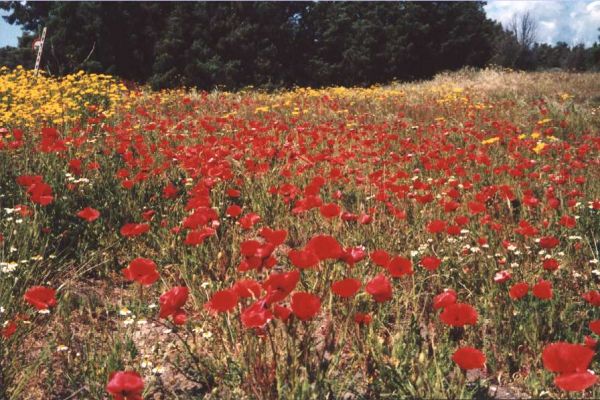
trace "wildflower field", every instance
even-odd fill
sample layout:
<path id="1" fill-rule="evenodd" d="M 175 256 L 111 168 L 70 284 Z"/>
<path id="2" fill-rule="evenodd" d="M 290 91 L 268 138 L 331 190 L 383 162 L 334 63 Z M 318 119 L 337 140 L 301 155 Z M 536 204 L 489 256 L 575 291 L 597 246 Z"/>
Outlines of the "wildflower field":
<path id="1" fill-rule="evenodd" d="M 368 88 L 298 89 L 268 93 L 250 89 L 239 92 L 176 90 L 154 92 L 142 87 L 128 87 L 110 76 L 79 73 L 61 78 L 34 75 L 31 71 L 0 69 L 0 399 L 279 399 L 478 398 L 600 398 L 598 343 L 600 333 L 600 74 L 522 73 L 489 69 L 439 75 L 433 81 Z"/>

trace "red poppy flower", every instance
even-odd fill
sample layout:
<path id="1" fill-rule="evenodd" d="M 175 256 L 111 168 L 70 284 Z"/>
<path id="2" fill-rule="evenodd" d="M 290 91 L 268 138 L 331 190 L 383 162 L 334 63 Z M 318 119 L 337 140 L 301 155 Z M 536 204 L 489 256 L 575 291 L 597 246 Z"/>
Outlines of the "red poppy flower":
<path id="1" fill-rule="evenodd" d="M 16 178 L 17 185 L 18 184 L 26 188 L 30 188 L 33 184 L 42 182 L 44 180 L 43 179 L 41 175 L 21 175 Z"/>
<path id="2" fill-rule="evenodd" d="M 567 228 L 574 228 L 576 225 L 576 220 L 575 218 L 568 215 L 563 215 L 559 221 L 559 223 L 563 226 Z"/>
<path id="3" fill-rule="evenodd" d="M 434 199 L 434 197 L 432 193 L 427 193 L 423 195 L 417 195 L 415 196 L 415 200 L 420 204 L 426 204 L 432 202 Z"/>
<path id="4" fill-rule="evenodd" d="M 544 270 L 550 271 L 554 271 L 558 269 L 559 268 L 559 264 L 557 260 L 552 258 L 548 258 L 543 261 L 543 266 Z"/>
<path id="5" fill-rule="evenodd" d="M 276 264 L 277 260 L 271 255 L 276 247 L 273 244 L 268 242 L 262 244 L 255 240 L 252 240 L 242 243 L 242 253 L 244 257 L 237 269 L 242 272 L 254 269 L 259 271 L 263 268 L 271 268 Z"/>
<path id="6" fill-rule="evenodd" d="M 152 260 L 144 258 L 136 258 L 130 262 L 129 267 L 122 270 L 124 277 L 128 280 L 132 281 L 136 281 L 143 285 L 151 285 L 159 279 L 159 275 L 156 264 Z"/>
<path id="7" fill-rule="evenodd" d="M 251 228 L 257 223 L 261 220 L 261 218 L 258 214 L 254 213 L 248 213 L 238 220 L 243 229 L 247 229 L 246 230 Z"/>
<path id="8" fill-rule="evenodd" d="M 53 200 L 52 188 L 47 184 L 43 182 L 40 182 L 32 184 L 27 191 L 30 196 L 31 200 L 35 203 L 44 206 L 49 205 Z"/>
<path id="9" fill-rule="evenodd" d="M 470 219 L 468 216 L 462 215 L 460 215 L 455 217 L 455 223 L 460 226 L 463 226 L 469 223 Z"/>
<path id="10" fill-rule="evenodd" d="M 398 256 L 391 259 L 387 265 L 387 269 L 391 276 L 395 278 L 401 277 L 405 275 L 413 275 L 412 263 L 410 259 Z"/>
<path id="11" fill-rule="evenodd" d="M 123 188 L 128 189 L 132 189 L 135 183 L 135 182 L 131 180 L 126 179 L 124 180 L 123 180 L 121 184 L 122 184 Z"/>
<path id="12" fill-rule="evenodd" d="M 121 227 L 120 232 L 122 236 L 127 237 L 133 237 L 138 236 L 149 231 L 150 227 L 148 224 L 140 223 L 142 224 L 132 223 L 128 223 Z"/>
<path id="13" fill-rule="evenodd" d="M 446 230 L 446 222 L 442 220 L 432 220 L 427 226 L 427 231 L 430 233 L 440 233 Z"/>
<path id="14" fill-rule="evenodd" d="M 306 187 L 304 191 L 306 195 L 316 195 L 320 190 L 323 185 L 325 185 L 326 181 L 322 176 L 315 176 L 312 180 L 310 184 Z"/>
<path id="15" fill-rule="evenodd" d="M 313 208 L 319 207 L 322 205 L 322 201 L 320 197 L 312 195 L 308 195 L 307 197 L 297 200 L 293 209 L 292 210 L 292 214 L 296 215 L 307 211 Z"/>
<path id="16" fill-rule="evenodd" d="M 294 266 L 298 268 L 303 269 L 310 268 L 316 266 L 321 261 L 314 252 L 309 250 L 293 250 L 293 249 L 288 252 L 288 257 Z"/>
<path id="17" fill-rule="evenodd" d="M 331 259 L 336 259 L 340 258 L 343 253 L 343 249 L 336 239 L 330 236 L 326 235 L 317 235 L 312 238 L 306 245 L 305 250 L 308 250 L 314 252 L 320 260 Z"/>
<path id="18" fill-rule="evenodd" d="M 6 339 L 10 338 L 16 331 L 17 327 L 17 325 L 15 321 L 9 321 L 0 331 L 0 336 L 1 336 Z"/>
<path id="19" fill-rule="evenodd" d="M 232 198 L 236 198 L 240 197 L 241 193 L 239 190 L 231 188 L 230 188 L 226 190 L 227 195 Z"/>
<path id="20" fill-rule="evenodd" d="M 340 215 L 341 209 L 338 204 L 332 203 L 329 203 L 321 205 L 320 210 L 321 215 L 326 218 L 331 219 L 329 218 L 334 218 Z"/>
<path id="21" fill-rule="evenodd" d="M 268 242 L 274 245 L 274 246 L 278 246 L 284 243 L 287 237 L 287 230 L 273 230 L 264 226 L 259 232 L 262 237 Z"/>
<path id="22" fill-rule="evenodd" d="M 170 290 L 162 294 L 159 299 L 160 308 L 159 317 L 162 318 L 166 318 L 169 316 L 174 316 L 174 322 L 181 324 L 185 322 L 185 314 L 182 309 L 188 299 L 189 291 L 187 287 L 177 286 L 179 287 L 174 287 Z"/>
<path id="23" fill-rule="evenodd" d="M 547 201 L 549 209 L 558 209 L 560 206 L 560 200 L 556 198 L 549 198 Z"/>
<path id="24" fill-rule="evenodd" d="M 145 211 L 141 214 L 142 218 L 146 221 L 151 221 L 153 217 L 156 213 L 156 211 L 152 210 L 149 210 Z"/>
<path id="25" fill-rule="evenodd" d="M 366 253 L 364 247 L 360 246 L 345 248 L 341 256 L 341 260 L 342 260 L 352 267 L 357 263 L 361 261 L 366 257 Z"/>
<path id="26" fill-rule="evenodd" d="M 540 299 L 544 300 L 551 299 L 553 295 L 552 290 L 552 283 L 548 281 L 542 279 L 532 288 L 532 292 L 534 296 Z"/>
<path id="27" fill-rule="evenodd" d="M 543 364 L 546 369 L 553 372 L 562 373 L 585 372 L 594 356 L 594 351 L 583 345 L 563 342 L 557 342 L 547 345 L 544 349 L 542 355 Z"/>
<path id="28" fill-rule="evenodd" d="M 345 212 L 342 212 L 341 217 L 342 220 L 348 222 L 355 221 L 358 219 L 358 215 L 351 213 L 347 211 L 343 211 Z"/>
<path id="29" fill-rule="evenodd" d="M 476 369 L 480 369 L 484 367 L 486 359 L 485 355 L 480 351 L 472 347 L 462 347 L 455 351 L 452 357 L 452 359 L 461 369 L 465 370 Z"/>
<path id="30" fill-rule="evenodd" d="M 270 275 L 263 283 L 263 287 L 267 292 L 265 299 L 265 303 L 268 305 L 281 301 L 287 297 L 294 289 L 299 281 L 300 275 L 299 271 L 295 270 L 287 273 L 275 273 Z"/>
<path id="31" fill-rule="evenodd" d="M 568 391 L 576 391 L 574 392 L 582 391 L 594 385 L 598 381 L 598 377 L 594 374 L 588 371 L 580 372 L 562 374 L 554 378 L 554 382 L 556 386 L 563 390 Z"/>
<path id="32" fill-rule="evenodd" d="M 284 322 L 288 320 L 289 316 L 292 314 L 292 310 L 288 307 L 282 306 L 276 304 L 273 308 L 273 313 L 276 318 L 279 319 Z"/>
<path id="33" fill-rule="evenodd" d="M 358 216 L 357 220 L 359 224 L 365 225 L 369 224 L 373 221 L 373 217 L 370 215 L 363 213 L 362 213 Z"/>
<path id="34" fill-rule="evenodd" d="M 355 312 L 354 319 L 355 323 L 359 324 L 360 325 L 369 325 L 372 321 L 372 317 L 370 314 L 357 312 L 356 314 Z"/>
<path id="35" fill-rule="evenodd" d="M 119 371 L 111 374 L 106 388 L 107 392 L 112 395 L 114 400 L 142 400 L 142 394 L 144 387 L 144 383 L 141 377 L 137 372 L 131 371 Z"/>
<path id="36" fill-rule="evenodd" d="M 100 213 L 99 211 L 95 209 L 90 207 L 86 207 L 77 213 L 77 216 L 83 219 L 88 222 L 91 222 L 95 220 L 100 217 Z"/>
<path id="37" fill-rule="evenodd" d="M 205 206 L 201 206 L 194 209 L 192 214 L 186 217 L 183 222 L 183 227 L 188 229 L 195 230 L 202 228 L 212 221 L 218 220 L 218 216 L 217 212 L 213 209 L 209 207 Z"/>
<path id="38" fill-rule="evenodd" d="M 24 205 L 18 204 L 14 206 L 14 209 L 17 210 L 22 217 L 26 217 L 34 214 L 31 208 L 26 205 Z"/>
<path id="39" fill-rule="evenodd" d="M 260 296 L 262 289 L 259 283 L 252 279 L 243 279 L 245 280 L 240 280 L 236 282 L 232 288 L 240 298 L 246 298 L 253 297 L 257 298 Z"/>
<path id="40" fill-rule="evenodd" d="M 331 286 L 333 293 L 339 296 L 344 298 L 353 297 L 357 292 L 360 288 L 362 284 L 360 280 L 355 279 L 351 278 L 347 278 L 339 281 L 334 282 Z"/>
<path id="41" fill-rule="evenodd" d="M 81 175 L 82 173 L 82 161 L 79 159 L 71 159 L 68 164 L 69 170 L 69 172 L 77 176 Z"/>
<path id="42" fill-rule="evenodd" d="M 226 211 L 226 215 L 230 217 L 235 218 L 242 214 L 242 209 L 239 205 L 235 205 L 235 204 L 227 207 Z"/>
<path id="43" fill-rule="evenodd" d="M 471 201 L 469 202 L 468 203 L 468 207 L 471 214 L 476 214 L 483 213 L 487 210 L 485 204 L 475 201 Z"/>
<path id="44" fill-rule="evenodd" d="M 198 230 L 190 231 L 187 235 L 184 241 L 184 244 L 191 246 L 199 245 L 203 243 L 205 239 L 215 234 L 216 233 L 215 229 L 209 227 L 205 227 Z"/>
<path id="45" fill-rule="evenodd" d="M 47 309 L 56 305 L 56 297 L 55 299 L 56 290 L 55 289 L 43 286 L 33 286 L 26 291 L 24 295 L 24 300 L 28 303 L 34 307 L 39 310 Z"/>
<path id="46" fill-rule="evenodd" d="M 60 139 L 60 135 L 55 128 L 50 128 L 46 127 L 42 128 L 40 145 L 39 148 L 40 151 L 45 153 L 66 151 L 67 149 L 65 141 Z"/>
<path id="47" fill-rule="evenodd" d="M 531 237 L 536 236 L 539 232 L 539 230 L 537 229 L 528 222 L 522 219 L 519 223 L 519 228 L 515 229 L 515 232 L 519 234 L 524 236 Z"/>
<path id="48" fill-rule="evenodd" d="M 240 245 L 241 254 L 246 257 L 254 256 L 257 251 L 260 247 L 261 243 L 259 241 L 255 240 L 245 240 L 247 241 L 243 241 Z"/>
<path id="49" fill-rule="evenodd" d="M 540 202 L 535 196 L 525 194 L 523 198 L 523 204 L 524 204 L 529 207 L 533 208 L 538 206 Z"/>
<path id="50" fill-rule="evenodd" d="M 433 305 L 434 309 L 444 308 L 452 304 L 456 303 L 457 297 L 456 292 L 452 289 L 445 289 L 443 292 L 435 296 L 433 300 Z"/>
<path id="51" fill-rule="evenodd" d="M 447 227 L 446 232 L 450 235 L 456 236 L 460 235 L 462 228 L 458 225 L 452 225 Z"/>
<path id="52" fill-rule="evenodd" d="M 383 274 L 379 274 L 367 283 L 366 288 L 366 292 L 370 294 L 376 302 L 383 302 L 391 300 L 393 295 L 392 291 L 392 287 L 388 279 Z"/>
<path id="53" fill-rule="evenodd" d="M 291 307 L 292 311 L 300 320 L 304 321 L 308 320 L 312 318 L 320 311 L 321 303 L 319 297 L 310 293 L 304 292 L 297 292 L 292 295 L 291 303 Z"/>
<path id="54" fill-rule="evenodd" d="M 261 328 L 265 326 L 273 317 L 273 315 L 266 305 L 264 301 L 258 301 L 249 307 L 243 310 L 240 316 L 243 326 L 248 329 L 253 328 Z"/>
<path id="55" fill-rule="evenodd" d="M 460 207 L 460 203 L 451 200 L 443 203 L 444 210 L 447 214 L 456 210 Z"/>
<path id="56" fill-rule="evenodd" d="M 472 325 L 476 324 L 478 317 L 477 311 L 471 305 L 463 303 L 454 303 L 444 308 L 440 316 L 441 321 L 445 324 L 453 326 L 461 327 L 465 325 Z"/>
<path id="57" fill-rule="evenodd" d="M 539 243 L 540 247 L 544 249 L 551 249 L 559 245 L 560 243 L 559 239 L 556 238 L 551 236 L 546 236 L 548 237 L 544 237 L 540 238 Z"/>
<path id="58" fill-rule="evenodd" d="M 595 351 L 598 341 L 589 336 L 585 336 L 584 339 L 584 345 L 589 348 Z"/>
<path id="59" fill-rule="evenodd" d="M 218 313 L 227 312 L 232 310 L 237 304 L 238 300 L 238 296 L 236 292 L 232 289 L 228 289 L 215 292 L 209 301 L 205 304 L 205 308 L 213 312 Z"/>
<path id="60" fill-rule="evenodd" d="M 509 291 L 509 295 L 511 299 L 516 300 L 520 299 L 526 295 L 528 295 L 527 294 L 529 290 L 529 285 L 525 282 L 519 282 L 521 283 L 517 283 L 511 287 Z"/>
<path id="61" fill-rule="evenodd" d="M 590 304 L 594 306 L 600 306 L 600 292 L 596 290 L 595 290 L 584 293 L 581 297 L 588 302 Z"/>
<path id="62" fill-rule="evenodd" d="M 377 265 L 382 267 L 387 268 L 388 265 L 390 261 L 390 256 L 387 251 L 381 250 L 376 250 L 372 252 L 371 252 L 369 256 L 372 261 Z"/>
<path id="63" fill-rule="evenodd" d="M 598 335 L 600 335 L 600 320 L 594 320 L 589 323 L 589 327 L 591 331 Z"/>
<path id="64" fill-rule="evenodd" d="M 172 184 L 174 183 L 169 182 L 169 183 L 163 190 L 162 196 L 166 199 L 172 199 L 176 197 L 178 192 L 177 188 Z"/>
<path id="65" fill-rule="evenodd" d="M 430 271 L 434 271 L 440 266 L 441 262 L 441 260 L 436 257 L 432 256 L 427 256 L 423 258 L 422 258 L 420 262 L 420 265 L 426 269 Z"/>
<path id="66" fill-rule="evenodd" d="M 259 245 L 255 252 L 253 256 L 262 259 L 260 260 L 270 257 L 273 252 L 275 249 L 275 245 L 269 242 L 267 242 Z"/>

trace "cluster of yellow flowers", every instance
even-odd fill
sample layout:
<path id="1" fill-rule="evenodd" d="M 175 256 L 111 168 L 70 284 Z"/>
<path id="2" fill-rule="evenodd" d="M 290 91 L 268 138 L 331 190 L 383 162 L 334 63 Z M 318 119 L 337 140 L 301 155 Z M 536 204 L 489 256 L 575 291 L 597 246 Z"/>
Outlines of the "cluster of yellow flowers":
<path id="1" fill-rule="evenodd" d="M 92 110 L 103 113 L 107 117 L 111 116 L 116 106 L 125 99 L 126 87 L 109 75 L 95 74 L 87 74 L 82 71 L 60 78 L 48 77 L 41 72 L 36 76 L 32 70 L 27 70 L 19 66 L 12 70 L 5 67 L 0 67 L 0 127 L 31 127 L 49 124 L 61 126 L 79 121 L 86 112 Z"/>
<path id="2" fill-rule="evenodd" d="M 436 102 L 441 105 L 451 103 L 457 103 L 468 104 L 470 99 L 466 96 L 464 89 L 459 87 L 453 87 L 446 85 L 440 85 L 431 89 L 431 92 L 436 95 Z"/>
<path id="3" fill-rule="evenodd" d="M 321 97 L 326 96 L 336 98 L 340 98 L 356 100 L 361 99 L 371 99 L 375 98 L 380 99 L 392 97 L 402 97 L 406 94 L 404 91 L 392 86 L 387 87 L 377 86 L 378 85 L 365 88 L 355 87 L 357 88 L 334 87 L 323 89 L 299 88 L 294 91 L 289 93 L 289 95 L 296 96 Z"/>

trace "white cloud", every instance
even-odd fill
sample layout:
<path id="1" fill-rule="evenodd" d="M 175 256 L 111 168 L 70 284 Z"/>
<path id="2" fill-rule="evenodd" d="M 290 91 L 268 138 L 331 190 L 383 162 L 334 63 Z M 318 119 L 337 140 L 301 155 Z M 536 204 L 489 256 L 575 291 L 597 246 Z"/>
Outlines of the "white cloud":
<path id="1" fill-rule="evenodd" d="M 490 0 L 485 7 L 486 12 L 489 17 L 500 22 L 505 26 L 512 20 L 512 16 L 528 12 L 538 21 L 537 41 L 554 44 L 560 40 L 570 45 L 581 43 L 589 46 L 598 40 L 600 24 L 600 1 L 571 0 L 567 1 L 522 1 Z"/>

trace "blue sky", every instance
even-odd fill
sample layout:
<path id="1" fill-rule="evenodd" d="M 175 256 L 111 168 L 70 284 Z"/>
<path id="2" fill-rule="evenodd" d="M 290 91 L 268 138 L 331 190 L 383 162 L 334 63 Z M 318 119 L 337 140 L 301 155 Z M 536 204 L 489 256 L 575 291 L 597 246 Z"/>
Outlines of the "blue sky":
<path id="1" fill-rule="evenodd" d="M 542 0 L 534 1 L 498 1 L 490 0 L 485 7 L 486 12 L 489 17 L 500 22 L 505 25 L 512 19 L 513 15 L 528 12 L 534 16 L 538 24 L 537 37 L 538 42 L 555 44 L 559 40 L 571 45 L 583 43 L 589 46 L 598 40 L 600 24 L 600 1 L 569 0 L 557 1 Z"/>
<path id="2" fill-rule="evenodd" d="M 7 23 L 2 19 L 0 17 L 0 48 L 8 45 L 15 46 L 17 45 L 17 37 L 21 35 L 21 30 L 19 27 L 13 26 Z M 0 16 L 7 15 L 7 12 L 3 10 L 0 10 Z"/>
<path id="3" fill-rule="evenodd" d="M 583 43 L 589 46 L 598 40 L 600 24 L 600 0 L 565 0 L 561 1 L 547 0 L 528 1 L 514 0 L 490 0 L 485 8 L 489 17 L 502 23 L 506 24 L 512 19 L 513 15 L 529 11 L 536 19 L 538 23 L 537 41 L 554 44 L 558 41 L 563 41 L 571 45 Z M 0 47 L 8 45 L 17 46 L 17 38 L 20 34 L 20 28 L 8 24 L 0 19 Z M 5 11 L 0 11 L 0 15 L 5 15 Z"/>

